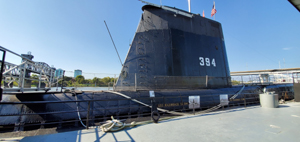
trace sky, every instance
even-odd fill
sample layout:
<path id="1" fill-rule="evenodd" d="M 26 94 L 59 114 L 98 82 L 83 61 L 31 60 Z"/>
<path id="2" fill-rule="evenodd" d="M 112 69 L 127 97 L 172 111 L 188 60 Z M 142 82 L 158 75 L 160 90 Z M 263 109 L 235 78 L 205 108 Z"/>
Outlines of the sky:
<path id="1" fill-rule="evenodd" d="M 144 4 L 137 0 L 36 0 L 0 0 L 0 45 L 19 54 L 26 54 L 29 50 L 34 57 L 33 61 L 44 62 L 52 66 L 66 70 L 66 75 L 72 76 L 75 69 L 81 69 L 88 78 L 118 75 L 121 70 L 121 65 L 110 38 L 104 23 L 105 19 L 120 55 L 122 61 L 124 62 L 125 58 L 141 17 L 142 12 L 141 8 Z M 217 11 L 215 20 L 221 23 L 224 35 L 230 71 L 262 70 L 267 69 L 290 68 L 300 67 L 300 42 L 299 38 L 300 28 L 300 13 L 286 0 L 215 0 L 216 7 Z M 213 4 L 213 0 L 191 0 L 191 13 L 205 13 L 206 18 L 213 19 L 210 15 Z M 187 0 L 148 0 L 148 2 L 165 5 L 182 9 L 188 11 L 188 4 Z M 20 64 L 21 58 L 8 54 L 6 60 L 11 63 Z"/>

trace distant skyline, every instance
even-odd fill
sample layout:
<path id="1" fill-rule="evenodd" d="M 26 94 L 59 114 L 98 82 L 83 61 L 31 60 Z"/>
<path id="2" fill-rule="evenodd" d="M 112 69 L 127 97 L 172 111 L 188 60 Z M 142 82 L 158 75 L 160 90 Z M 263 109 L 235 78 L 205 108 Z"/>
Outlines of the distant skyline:
<path id="1" fill-rule="evenodd" d="M 141 8 L 144 4 L 137 0 L 130 1 L 118 0 L 103 1 L 95 0 L 84 1 L 64 0 L 46 0 L 42 1 L 36 0 L 25 1 L 9 0 L 0 0 L 0 45 L 13 51 L 19 54 L 26 54 L 29 50 L 34 57 L 34 61 L 44 62 L 57 68 L 66 69 L 66 75 L 73 76 L 71 72 L 78 68 L 87 73 L 88 78 L 118 75 L 122 69 L 118 58 L 104 23 L 104 19 L 107 23 L 120 55 L 122 62 L 124 62 L 128 50 L 138 25 L 142 12 Z M 300 14 L 288 1 L 260 0 L 245 1 L 235 0 L 225 1 L 219 0 L 215 0 L 216 8 L 216 20 L 222 24 L 230 71 L 260 70 L 269 69 L 278 69 L 280 64 L 281 68 L 291 68 L 300 67 L 300 59 L 298 56 L 300 52 L 300 42 L 299 38 L 300 26 Z M 191 13 L 205 13 L 206 18 L 213 19 L 210 15 L 213 4 L 213 0 L 191 0 Z M 188 11 L 188 4 L 187 0 L 178 0 L 174 1 L 166 0 L 161 0 L 163 5 L 179 8 Z M 8 54 L 6 60 L 16 64 L 20 64 L 21 59 Z M 160 0 L 147 0 L 152 3 L 160 4 Z"/>

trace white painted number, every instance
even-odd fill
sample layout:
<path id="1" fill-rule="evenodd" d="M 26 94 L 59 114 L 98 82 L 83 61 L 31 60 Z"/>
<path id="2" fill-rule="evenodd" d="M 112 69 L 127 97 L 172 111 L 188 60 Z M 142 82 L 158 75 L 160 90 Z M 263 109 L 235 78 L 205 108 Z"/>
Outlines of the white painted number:
<path id="1" fill-rule="evenodd" d="M 203 57 L 199 57 L 200 62 L 200 66 L 204 66 L 204 58 Z"/>
<path id="2" fill-rule="evenodd" d="M 212 64 L 215 68 L 216 66 L 215 59 L 213 57 L 211 65 Z"/>
<path id="3" fill-rule="evenodd" d="M 210 59 L 209 58 L 205 58 L 206 64 L 206 66 L 210 66 Z"/>
<path id="4" fill-rule="evenodd" d="M 216 67 L 216 63 L 214 58 L 213 57 L 210 63 L 210 58 L 205 58 L 205 59 L 204 61 L 204 57 L 199 57 L 200 65 L 201 66 L 206 66 L 204 65 L 208 66 L 212 66 L 211 65 L 215 67 Z"/>

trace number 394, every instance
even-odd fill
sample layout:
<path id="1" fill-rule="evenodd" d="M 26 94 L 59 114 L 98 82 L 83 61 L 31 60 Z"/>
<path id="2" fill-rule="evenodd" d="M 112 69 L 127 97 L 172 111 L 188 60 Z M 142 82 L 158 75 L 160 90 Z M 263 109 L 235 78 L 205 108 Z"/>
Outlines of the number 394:
<path id="1" fill-rule="evenodd" d="M 210 59 L 209 58 L 199 57 L 200 65 L 201 66 L 211 66 L 211 65 L 215 67 L 216 67 L 215 59 L 213 57 L 210 63 Z"/>

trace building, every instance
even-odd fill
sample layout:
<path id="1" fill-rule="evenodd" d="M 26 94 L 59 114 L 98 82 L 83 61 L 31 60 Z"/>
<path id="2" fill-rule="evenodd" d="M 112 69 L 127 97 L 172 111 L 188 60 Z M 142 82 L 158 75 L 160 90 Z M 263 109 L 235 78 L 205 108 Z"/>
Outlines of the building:
<path id="1" fill-rule="evenodd" d="M 78 75 L 82 75 L 82 70 L 77 69 L 77 70 L 74 71 L 74 77 L 75 79 Z"/>
<path id="2" fill-rule="evenodd" d="M 53 75 L 57 78 L 62 78 L 63 76 L 63 72 L 65 71 L 61 69 L 57 69 L 56 71 L 55 69 L 55 75 Z"/>

